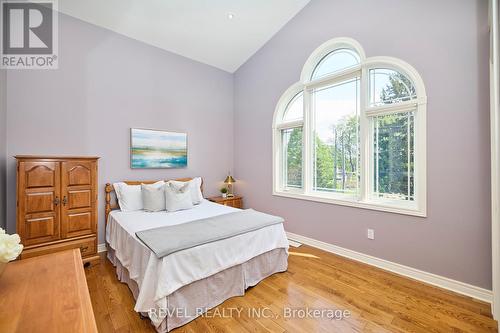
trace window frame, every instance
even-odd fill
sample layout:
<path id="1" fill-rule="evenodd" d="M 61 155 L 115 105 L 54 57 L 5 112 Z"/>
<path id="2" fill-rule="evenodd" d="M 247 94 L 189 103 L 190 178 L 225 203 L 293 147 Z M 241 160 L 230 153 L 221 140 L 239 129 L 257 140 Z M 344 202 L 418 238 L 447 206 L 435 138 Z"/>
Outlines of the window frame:
<path id="1" fill-rule="evenodd" d="M 427 217 L 426 176 L 426 107 L 427 99 L 424 84 L 419 74 L 412 66 L 397 58 L 381 56 L 367 58 L 360 44 L 355 40 L 348 38 L 335 38 L 323 44 L 314 51 L 304 65 L 301 75 L 301 80 L 288 88 L 278 101 L 273 118 L 273 195 L 278 196 L 382 211 L 422 217 Z M 359 185 L 359 195 L 353 199 L 349 199 L 344 195 L 336 193 L 319 193 L 313 190 L 313 168 L 314 158 L 312 113 L 311 108 L 311 94 L 314 88 L 322 87 L 357 77 L 360 79 L 359 134 L 359 148 L 360 152 L 359 169 L 360 178 Z M 372 125 L 374 117 L 380 115 L 414 111 L 414 193 L 415 197 L 413 202 L 375 198 L 371 195 L 374 182 L 373 154 L 374 150 Z M 369 70 L 378 68 L 391 69 L 407 76 L 412 82 L 415 88 L 416 98 L 411 100 L 392 104 L 373 106 L 369 106 Z M 281 134 L 281 130 L 294 127 L 302 127 L 302 188 L 286 188 L 283 183 L 284 178 L 282 174 L 283 166 Z M 328 54 L 340 48 L 348 48 L 358 53 L 360 60 L 359 65 L 311 80 L 313 72 L 319 62 Z M 303 119 L 298 121 L 286 122 L 281 121 L 287 106 L 293 97 L 303 90 Z"/>
<path id="2" fill-rule="evenodd" d="M 280 177 L 274 177 L 273 183 L 278 182 L 277 186 L 285 192 L 299 194 L 303 192 L 304 184 L 304 120 L 281 121 L 284 116 L 288 106 L 295 96 L 303 91 L 303 87 L 300 83 L 296 83 L 287 89 L 280 99 L 278 103 L 277 109 L 274 115 L 273 126 L 273 155 L 278 154 L 273 160 L 274 162 L 273 167 L 274 171 L 273 174 L 279 173 Z M 303 146 L 302 147 L 302 189 L 293 187 L 288 187 L 284 182 L 285 179 L 284 174 L 285 167 L 283 158 L 284 154 L 283 148 L 284 148 L 282 131 L 289 129 L 297 128 L 302 127 Z M 276 144 L 280 147 L 275 151 Z M 273 194 L 276 187 L 273 185 Z"/>

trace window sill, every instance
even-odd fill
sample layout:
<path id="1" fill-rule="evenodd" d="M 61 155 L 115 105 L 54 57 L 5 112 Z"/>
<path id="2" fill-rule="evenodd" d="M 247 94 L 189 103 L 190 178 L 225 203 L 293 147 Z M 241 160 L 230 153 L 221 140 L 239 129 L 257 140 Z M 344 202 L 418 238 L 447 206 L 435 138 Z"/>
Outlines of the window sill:
<path id="1" fill-rule="evenodd" d="M 380 202 L 365 202 L 349 200 L 344 200 L 336 198 L 330 198 L 322 196 L 299 193 L 291 191 L 273 191 L 273 195 L 283 197 L 331 204 L 353 207 L 372 210 L 387 212 L 420 217 L 427 217 L 426 209 L 420 210 L 410 205 L 401 204 L 397 205 L 391 205 Z"/>

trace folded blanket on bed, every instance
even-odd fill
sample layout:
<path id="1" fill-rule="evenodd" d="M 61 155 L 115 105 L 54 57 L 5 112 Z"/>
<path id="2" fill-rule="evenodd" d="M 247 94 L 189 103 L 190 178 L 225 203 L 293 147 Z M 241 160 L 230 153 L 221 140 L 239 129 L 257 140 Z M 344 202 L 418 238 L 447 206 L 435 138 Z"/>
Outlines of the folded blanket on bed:
<path id="1" fill-rule="evenodd" d="M 232 237 L 273 225 L 283 223 L 283 218 L 259 212 L 250 209 L 240 211 L 171 226 L 167 226 L 136 232 L 136 236 L 159 258 L 163 257 L 176 252 L 205 244 Z"/>

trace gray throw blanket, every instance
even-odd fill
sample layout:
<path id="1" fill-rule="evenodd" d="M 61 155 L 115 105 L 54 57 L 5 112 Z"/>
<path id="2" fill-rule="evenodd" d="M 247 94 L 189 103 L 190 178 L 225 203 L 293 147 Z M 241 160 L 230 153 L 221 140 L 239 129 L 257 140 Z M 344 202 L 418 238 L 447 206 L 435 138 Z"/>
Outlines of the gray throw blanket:
<path id="1" fill-rule="evenodd" d="M 205 244 L 232 237 L 273 225 L 283 223 L 283 218 L 259 212 L 251 209 L 231 213 L 207 218 L 172 226 L 167 226 L 136 232 L 136 236 L 151 250 L 160 258 L 179 251 Z"/>

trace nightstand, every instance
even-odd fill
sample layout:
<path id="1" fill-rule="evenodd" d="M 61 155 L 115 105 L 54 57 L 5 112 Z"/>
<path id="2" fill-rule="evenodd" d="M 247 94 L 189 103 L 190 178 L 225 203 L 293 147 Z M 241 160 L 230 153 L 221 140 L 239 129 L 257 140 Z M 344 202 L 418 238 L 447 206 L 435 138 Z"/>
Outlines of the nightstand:
<path id="1" fill-rule="evenodd" d="M 220 196 L 216 197 L 211 197 L 207 200 L 220 204 L 237 208 L 243 208 L 242 196 L 238 196 L 234 195 L 236 196 L 224 198 Z"/>

